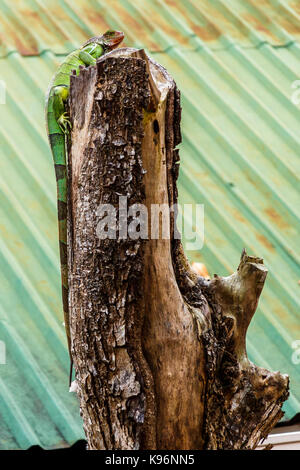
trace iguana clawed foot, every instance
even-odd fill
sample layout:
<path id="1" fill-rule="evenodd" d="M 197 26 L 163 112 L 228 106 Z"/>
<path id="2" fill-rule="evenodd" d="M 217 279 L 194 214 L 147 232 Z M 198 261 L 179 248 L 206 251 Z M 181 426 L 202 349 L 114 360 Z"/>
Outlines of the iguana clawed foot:
<path id="1" fill-rule="evenodd" d="M 65 111 L 58 119 L 58 121 L 57 121 L 61 129 L 65 134 L 69 134 L 69 133 L 72 128 L 72 126 L 68 115 Z"/>

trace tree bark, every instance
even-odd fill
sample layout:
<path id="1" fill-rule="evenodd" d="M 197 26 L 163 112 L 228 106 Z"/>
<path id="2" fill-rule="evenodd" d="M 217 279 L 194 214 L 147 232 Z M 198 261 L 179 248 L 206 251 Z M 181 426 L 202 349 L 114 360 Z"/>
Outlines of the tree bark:
<path id="1" fill-rule="evenodd" d="M 89 449 L 254 449 L 282 416 L 281 406 L 288 394 L 288 377 L 256 367 L 247 358 L 245 343 L 246 332 L 257 305 L 267 273 L 263 260 L 243 253 L 237 271 L 231 276 L 206 280 L 193 272 L 184 254 L 181 243 L 174 235 L 176 211 L 165 213 L 168 231 L 151 235 L 151 209 L 153 204 L 166 204 L 171 208 L 177 201 L 178 151 L 176 147 L 180 142 L 180 95 L 175 83 L 163 67 L 147 57 L 145 52 L 123 47 L 99 59 L 96 67 L 90 67 L 71 77 L 70 114 L 73 128 L 69 145 L 69 245 L 68 250 L 70 315 L 72 347 L 81 412 Z M 149 216 L 148 233 L 141 238 L 133 237 L 140 214 L 129 211 L 128 234 L 118 224 L 128 218 L 124 203 L 138 210 L 143 205 L 147 207 Z M 98 210 L 101 204 L 110 204 L 115 208 L 116 222 L 112 216 L 107 227 L 110 234 L 116 234 L 116 239 L 98 237 L 97 227 L 103 222 Z"/>

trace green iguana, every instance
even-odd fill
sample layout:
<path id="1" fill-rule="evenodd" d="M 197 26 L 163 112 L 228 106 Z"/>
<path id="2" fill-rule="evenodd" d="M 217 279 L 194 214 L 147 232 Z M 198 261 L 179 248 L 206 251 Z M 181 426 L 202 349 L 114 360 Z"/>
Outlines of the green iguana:
<path id="1" fill-rule="evenodd" d="M 68 283 L 67 260 L 67 164 L 65 138 L 71 128 L 71 124 L 68 116 L 65 110 L 65 104 L 69 96 L 70 76 L 75 69 L 77 75 L 82 66 L 86 66 L 95 65 L 98 58 L 117 47 L 122 41 L 124 37 L 124 33 L 119 31 L 108 31 L 101 36 L 92 38 L 85 42 L 82 47 L 74 51 L 66 57 L 65 61 L 60 65 L 50 84 L 46 97 L 46 122 L 48 135 L 54 162 L 57 185 L 57 198 L 59 233 L 60 261 L 61 265 L 62 295 L 64 314 L 64 319 L 70 358 L 70 376 L 69 380 L 71 385 L 73 362 L 71 352 L 71 345 L 68 304 Z"/>

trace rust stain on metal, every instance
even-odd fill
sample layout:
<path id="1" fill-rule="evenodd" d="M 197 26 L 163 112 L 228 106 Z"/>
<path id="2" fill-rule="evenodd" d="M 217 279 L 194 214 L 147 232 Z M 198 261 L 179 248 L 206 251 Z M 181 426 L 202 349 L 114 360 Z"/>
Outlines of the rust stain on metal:
<path id="1" fill-rule="evenodd" d="M 211 41 L 216 40 L 221 36 L 222 32 L 211 23 L 206 27 L 201 27 L 191 22 L 190 26 L 194 33 L 201 39 L 206 42 L 210 42 Z"/>
<path id="2" fill-rule="evenodd" d="M 51 43 L 55 42 L 59 42 L 64 43 L 70 39 L 65 28 L 60 26 L 58 21 L 57 21 L 59 17 L 63 20 L 64 19 L 61 14 L 59 15 L 60 9 L 58 8 L 52 10 L 48 9 L 47 14 L 40 8 L 36 11 L 31 10 L 27 8 L 21 10 L 20 13 L 22 17 L 26 18 L 26 28 L 28 28 L 28 31 L 34 31 L 36 35 L 46 42 L 48 42 L 50 37 Z M 53 33 L 54 30 L 55 36 Z"/>
<path id="3" fill-rule="evenodd" d="M 178 30 L 172 27 L 164 20 L 160 17 L 156 17 L 156 27 L 158 30 L 165 31 L 169 37 L 173 39 L 177 42 L 182 46 L 188 46 L 189 44 L 189 38 L 185 36 L 178 32 Z"/>
<path id="4" fill-rule="evenodd" d="M 295 10 L 295 14 L 300 12 L 300 7 L 299 1 L 293 2 L 288 2 L 281 4 L 278 2 L 276 2 L 276 7 L 274 8 L 273 2 L 268 0 L 255 0 L 257 1 L 247 0 L 257 12 L 257 16 L 260 17 L 260 22 L 266 24 L 274 25 L 276 27 L 277 24 L 281 26 L 287 33 L 292 34 L 299 35 L 300 31 L 300 23 L 298 19 L 293 15 L 292 10 Z M 266 32 L 264 28 L 264 32 Z"/>
<path id="5" fill-rule="evenodd" d="M 231 208 L 231 211 L 235 219 L 236 219 L 241 222 L 245 224 L 249 223 L 248 222 L 237 209 L 233 208 Z"/>
<path id="6" fill-rule="evenodd" d="M 95 32 L 99 31 L 99 33 L 109 29 L 113 29 L 106 20 L 104 16 L 101 14 L 97 12 L 92 8 L 88 6 L 83 9 L 84 16 L 87 20 L 87 21 L 95 26 Z"/>
<path id="7" fill-rule="evenodd" d="M 157 43 L 153 41 L 152 36 L 157 32 L 162 32 L 171 39 L 175 39 L 180 45 L 187 46 L 189 43 L 189 38 L 180 32 L 180 30 L 170 25 L 168 21 L 164 19 L 163 15 L 159 15 L 156 10 L 151 10 L 151 4 L 155 4 L 153 2 L 149 2 L 149 7 L 145 16 L 136 11 L 133 17 L 126 9 L 121 6 L 119 2 L 112 2 L 114 12 L 119 16 L 126 27 L 127 31 L 139 40 L 144 42 L 147 47 L 154 51 L 161 51 L 161 47 Z"/>
<path id="8" fill-rule="evenodd" d="M 6 45 L 10 43 L 15 46 L 15 48 L 20 54 L 25 56 L 30 55 L 38 55 L 39 51 L 37 42 L 24 25 L 20 22 L 16 20 L 13 16 L 9 15 L 5 15 L 5 18 L 0 19 L 0 22 L 4 28 L 4 32 L 1 35 L 1 44 Z"/>
<path id="9" fill-rule="evenodd" d="M 272 244 L 264 235 L 260 233 L 256 233 L 255 235 L 258 240 L 269 250 L 271 251 L 275 251 L 275 247 Z"/>
<path id="10" fill-rule="evenodd" d="M 282 217 L 273 207 L 270 207 L 264 210 L 264 211 L 269 217 L 279 228 L 283 229 L 291 227 L 289 225 Z"/>
<path id="11" fill-rule="evenodd" d="M 172 0 L 166 0 L 166 3 L 171 6 L 175 9 L 180 13 L 180 17 L 184 18 L 184 19 L 193 32 L 201 39 L 206 42 L 217 40 L 222 34 L 220 30 L 214 23 L 210 21 L 206 21 L 206 23 L 201 26 L 200 24 L 193 21 L 193 18 L 185 8 L 183 2 L 180 2 Z"/>
<path id="12" fill-rule="evenodd" d="M 134 41 L 131 40 L 131 38 L 137 38 L 139 42 L 144 42 L 146 46 L 153 51 L 160 51 L 161 49 L 157 43 L 152 40 L 151 36 L 151 32 L 152 34 L 154 29 L 151 21 L 146 22 L 142 20 L 141 23 L 128 13 L 126 9 L 122 8 L 120 4 L 114 2 L 113 7 L 115 14 L 119 16 L 122 21 L 121 25 L 122 24 L 126 25 L 126 30 L 130 34 L 126 34 L 128 42 L 131 46 Z M 156 22 L 157 18 L 156 16 L 155 20 Z M 122 29 L 122 26 L 119 27 Z"/>
<path id="13" fill-rule="evenodd" d="M 266 18 L 266 20 L 263 24 L 259 19 L 252 15 L 247 13 L 243 15 L 243 19 L 253 27 L 256 31 L 261 32 L 270 37 L 273 42 L 278 42 L 278 38 L 276 38 L 269 28 L 270 20 L 271 19 Z"/>
<path id="14" fill-rule="evenodd" d="M 292 10 L 296 10 L 294 11 L 300 15 L 300 5 L 299 0 L 294 0 L 296 1 L 291 2 L 289 5 Z"/>
<path id="15" fill-rule="evenodd" d="M 287 32 L 292 35 L 299 35 L 300 33 L 300 21 L 291 15 L 287 13 L 287 10 L 280 5 L 278 5 L 276 13 L 277 13 L 276 18 L 276 19 L 282 28 Z M 300 15 L 299 1 L 298 4 L 299 13 Z"/>
<path id="16" fill-rule="evenodd" d="M 250 45 L 258 42 L 251 33 L 255 31 L 261 35 L 261 40 L 267 39 L 271 44 L 285 44 L 287 33 L 299 39 L 300 31 L 300 23 L 297 17 L 300 13 L 299 2 L 285 2 L 275 5 L 267 0 L 242 2 L 227 7 L 226 2 L 211 2 L 204 0 L 200 2 L 191 1 L 187 4 L 178 0 L 165 0 L 161 3 L 154 0 L 139 3 L 132 0 L 122 2 L 111 0 L 106 7 L 103 2 L 90 2 L 83 0 L 76 2 L 76 7 L 68 2 L 69 9 L 74 8 L 74 17 L 70 17 L 68 11 L 57 1 L 53 0 L 50 6 L 43 0 L 30 7 L 30 2 L 20 1 L 4 6 L 0 20 L 2 54 L 10 50 L 17 50 L 23 55 L 37 55 L 44 48 L 51 49 L 55 53 L 69 53 L 72 42 L 80 44 L 90 35 L 98 34 L 104 30 L 117 28 L 124 30 L 129 46 L 142 44 L 151 52 L 160 52 L 174 45 L 191 48 L 191 37 L 196 36 L 209 45 L 221 44 L 220 37 L 225 35 L 242 45 Z M 180 21 L 182 28 L 176 24 Z M 67 27 L 71 22 L 71 29 Z"/>

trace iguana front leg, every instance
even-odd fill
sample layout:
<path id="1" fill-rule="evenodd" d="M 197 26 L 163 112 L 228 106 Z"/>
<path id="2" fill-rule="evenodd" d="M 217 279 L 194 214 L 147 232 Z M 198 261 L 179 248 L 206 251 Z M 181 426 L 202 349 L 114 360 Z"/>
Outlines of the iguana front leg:
<path id="1" fill-rule="evenodd" d="M 65 85 L 59 85 L 54 88 L 53 99 L 53 108 L 56 120 L 59 126 L 64 133 L 68 134 L 71 128 L 71 124 L 68 115 L 65 110 L 65 103 L 68 98 L 69 94 L 69 87 Z"/>
<path id="2" fill-rule="evenodd" d="M 90 53 L 83 49 L 79 53 L 79 58 L 83 61 L 86 66 L 89 66 L 96 65 L 96 59 L 90 55 Z"/>
<path id="3" fill-rule="evenodd" d="M 67 101 L 69 94 L 69 87 L 65 85 L 59 85 L 54 88 L 54 99 L 53 106 L 55 114 L 55 117 L 59 126 L 64 133 L 68 134 L 71 128 L 71 125 L 69 117 L 65 110 L 65 102 Z M 83 49 L 79 54 L 79 57 L 86 66 L 95 65 L 97 60 L 91 56 L 90 53 Z"/>

